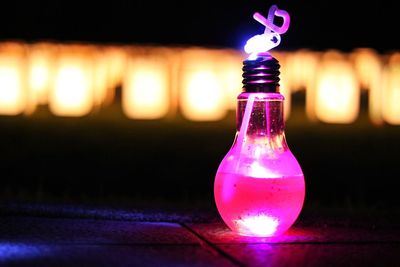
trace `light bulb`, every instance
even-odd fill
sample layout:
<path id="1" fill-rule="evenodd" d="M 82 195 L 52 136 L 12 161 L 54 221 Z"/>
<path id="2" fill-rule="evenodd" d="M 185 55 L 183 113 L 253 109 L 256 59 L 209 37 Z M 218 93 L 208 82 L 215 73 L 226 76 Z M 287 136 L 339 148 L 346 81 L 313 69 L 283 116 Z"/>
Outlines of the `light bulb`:
<path id="1" fill-rule="evenodd" d="M 233 145 L 220 164 L 215 178 L 214 191 L 215 199 L 218 210 L 222 218 L 229 228 L 241 235 L 267 237 L 279 235 L 285 232 L 296 220 L 302 208 L 305 194 L 305 186 L 303 173 L 299 164 L 286 143 L 283 111 L 284 97 L 279 92 L 279 62 L 268 53 L 264 51 L 256 51 L 255 60 L 252 55 L 243 62 L 243 92 L 237 97 L 237 131 Z M 289 15 L 273 6 L 270 10 L 275 13 Z M 274 18 L 268 15 L 269 21 L 263 25 L 269 27 L 272 23 Z M 287 24 L 282 26 L 287 28 L 289 19 L 284 18 Z M 255 51 L 248 51 L 249 55 Z"/>

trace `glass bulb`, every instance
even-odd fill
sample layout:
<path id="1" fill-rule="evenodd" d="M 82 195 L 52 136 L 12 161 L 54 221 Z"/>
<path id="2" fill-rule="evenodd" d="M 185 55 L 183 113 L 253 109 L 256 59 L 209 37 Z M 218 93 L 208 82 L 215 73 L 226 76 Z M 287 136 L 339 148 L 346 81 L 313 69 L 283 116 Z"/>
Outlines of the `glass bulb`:
<path id="1" fill-rule="evenodd" d="M 220 164 L 215 178 L 214 191 L 216 204 L 221 217 L 230 229 L 242 235 L 267 237 L 282 234 L 294 223 L 302 208 L 305 194 L 305 186 L 303 173 L 299 164 L 287 145 L 285 137 L 285 125 L 283 113 L 284 98 L 279 92 L 279 62 L 268 54 L 258 55 L 256 60 L 244 60 L 244 85 L 243 92 L 237 97 L 237 131 L 233 145 Z"/>

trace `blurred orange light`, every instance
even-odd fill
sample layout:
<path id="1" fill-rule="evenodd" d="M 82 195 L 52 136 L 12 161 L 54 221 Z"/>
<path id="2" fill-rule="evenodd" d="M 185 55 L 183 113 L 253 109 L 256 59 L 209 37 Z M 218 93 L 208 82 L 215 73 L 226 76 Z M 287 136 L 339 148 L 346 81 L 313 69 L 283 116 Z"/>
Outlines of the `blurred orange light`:
<path id="1" fill-rule="evenodd" d="M 112 102 L 114 98 L 114 92 L 117 87 L 121 86 L 125 71 L 128 58 L 127 52 L 127 48 L 122 46 L 109 46 L 104 48 L 103 53 L 106 61 L 107 71 L 107 94 L 105 98 L 106 105 Z"/>
<path id="2" fill-rule="evenodd" d="M 37 105 L 43 105 L 48 103 L 48 96 L 50 88 L 52 85 L 52 80 L 54 76 L 54 63 L 56 59 L 56 45 L 48 43 L 39 43 L 29 46 L 28 57 L 28 103 L 27 112 L 31 113 L 35 110 Z"/>
<path id="3" fill-rule="evenodd" d="M 237 102 L 236 100 L 238 95 L 242 92 L 242 67 L 243 55 L 239 52 L 228 50 L 221 50 L 214 56 L 220 59 L 216 60 L 215 59 L 217 76 L 221 87 L 224 93 L 225 97 L 227 101 L 227 108 L 231 110 L 236 110 Z"/>
<path id="4" fill-rule="evenodd" d="M 183 114 L 188 119 L 196 121 L 213 121 L 222 119 L 226 115 L 228 104 L 220 77 L 218 75 L 217 57 L 211 51 L 196 49 L 185 51 L 184 55 L 183 70 L 181 74 L 182 81 L 180 91 L 180 107 Z"/>
<path id="5" fill-rule="evenodd" d="M 190 104 L 190 108 L 187 108 L 187 105 L 183 104 L 183 111 L 186 105 L 186 109 L 191 111 L 184 114 L 189 118 L 193 120 L 205 120 L 220 119 L 222 116 L 222 109 L 220 105 L 222 96 L 222 92 L 215 74 L 210 71 L 198 71 L 192 74 L 187 84 L 186 95 L 186 103 Z"/>
<path id="6" fill-rule="evenodd" d="M 375 50 L 368 48 L 358 48 L 351 53 L 351 57 L 358 80 L 362 89 L 370 89 L 374 82 L 379 78 L 380 72 L 382 68 L 382 62 Z"/>
<path id="7" fill-rule="evenodd" d="M 318 71 L 315 88 L 315 114 L 318 119 L 324 122 L 331 123 L 352 123 L 357 118 L 359 110 L 359 105 L 360 89 L 353 69 L 350 63 L 340 56 L 336 57 L 336 55 L 327 54 Z"/>
<path id="8" fill-rule="evenodd" d="M 281 64 L 285 70 L 286 79 L 288 84 L 290 84 L 290 87 L 293 92 L 303 89 L 308 89 L 315 79 L 315 75 L 319 61 L 319 55 L 318 53 L 303 49 L 288 54 L 285 59 L 285 63 Z"/>
<path id="9" fill-rule="evenodd" d="M 39 105 L 48 105 L 51 112 L 58 116 L 82 116 L 113 103 L 116 90 L 122 89 L 121 102 L 124 113 L 131 119 L 156 119 L 173 116 L 179 111 L 185 118 L 195 121 L 215 121 L 223 119 L 229 111 L 236 111 L 237 97 L 242 91 L 242 62 L 247 57 L 240 50 L 220 49 L 147 46 L 132 46 L 81 44 L 59 44 L 44 42 L 29 44 L 24 44 L 17 42 L 2 42 L 0 46 L 0 115 L 32 114 Z M 287 120 L 291 112 L 292 94 L 300 90 L 305 90 L 307 117 L 312 120 L 318 120 L 329 123 L 351 123 L 357 118 L 360 107 L 360 98 L 368 93 L 368 111 L 371 122 L 377 125 L 386 123 L 400 125 L 399 112 L 400 53 L 381 55 L 371 48 L 358 48 L 350 53 L 343 53 L 332 49 L 323 53 L 304 49 L 292 52 L 273 51 L 272 55 L 280 61 L 280 93 L 285 96 L 284 115 Z"/>
<path id="10" fill-rule="evenodd" d="M 109 93 L 110 89 L 108 87 L 107 67 L 108 61 L 107 57 L 104 54 L 104 47 L 100 46 L 91 46 L 92 61 L 93 71 L 93 102 L 94 108 L 99 109 L 107 102 L 107 97 L 109 97 Z"/>
<path id="11" fill-rule="evenodd" d="M 279 80 L 280 88 L 280 93 L 285 97 L 284 106 L 284 117 L 286 121 L 289 117 L 291 110 L 291 98 L 292 90 L 289 78 L 288 77 L 288 71 L 286 65 L 286 61 L 288 57 L 286 52 L 274 52 L 273 55 L 279 62 L 280 66 L 281 64 L 280 71 L 280 82 Z"/>
<path id="12" fill-rule="evenodd" d="M 374 49 L 366 48 L 360 48 L 355 50 L 351 53 L 351 57 L 361 88 L 365 90 L 369 90 L 368 95 L 368 108 L 369 116 L 372 122 L 373 123 L 378 125 L 383 123 L 382 112 L 382 77 L 383 63 L 381 58 Z"/>
<path id="13" fill-rule="evenodd" d="M 25 85 L 25 57 L 23 44 L 15 43 L 5 43 L 0 45 L 0 114 L 5 115 L 16 115 L 25 111 L 26 105 L 26 97 L 27 97 Z"/>
<path id="14" fill-rule="evenodd" d="M 55 115 L 62 116 L 82 116 L 88 114 L 91 110 L 93 106 L 93 75 L 91 62 L 86 49 L 79 47 L 65 47 L 61 52 L 59 56 L 57 70 L 56 70 L 54 86 L 50 95 L 50 109 Z"/>
<path id="15" fill-rule="evenodd" d="M 382 114 L 385 121 L 391 124 L 396 125 L 400 125 L 400 63 L 400 53 L 395 53 L 390 57 L 388 66 L 384 69 L 384 81 L 382 85 L 383 90 L 382 101 Z"/>
<path id="16" fill-rule="evenodd" d="M 128 117 L 135 119 L 156 119 L 164 117 L 168 113 L 170 104 L 169 97 L 169 84 L 168 69 L 166 65 L 166 62 L 159 58 L 142 56 L 142 58 L 133 59 L 129 61 L 125 76 L 123 83 L 122 106 L 125 113 Z"/>

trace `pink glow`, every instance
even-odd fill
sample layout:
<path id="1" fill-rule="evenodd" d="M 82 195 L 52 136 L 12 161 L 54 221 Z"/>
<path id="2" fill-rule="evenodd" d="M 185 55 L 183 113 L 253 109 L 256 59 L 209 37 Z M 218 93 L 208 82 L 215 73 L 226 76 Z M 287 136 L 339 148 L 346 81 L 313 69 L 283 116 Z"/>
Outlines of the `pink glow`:
<path id="1" fill-rule="evenodd" d="M 278 9 L 277 5 L 273 5 L 269 10 L 267 19 L 259 13 L 257 11 L 253 16 L 253 18 L 266 27 L 263 34 L 253 36 L 253 37 L 248 40 L 244 48 L 246 53 L 250 54 L 249 59 L 255 59 L 258 53 L 264 53 L 279 45 L 281 40 L 280 34 L 284 33 L 288 30 L 290 22 L 290 17 L 288 13 L 284 10 Z M 283 17 L 283 23 L 280 27 L 274 24 L 274 20 L 275 16 Z"/>
<path id="2" fill-rule="evenodd" d="M 257 236 L 272 236 L 277 230 L 277 228 L 279 224 L 279 220 L 263 214 L 262 213 L 256 216 L 250 216 L 243 219 L 240 219 L 233 222 L 238 225 L 238 227 L 242 233 L 243 232 L 248 231 Z"/>
<path id="3" fill-rule="evenodd" d="M 252 112 L 254 101 L 257 95 L 255 94 L 253 94 L 248 97 L 247 103 L 243 117 L 243 122 L 240 129 L 237 141 L 238 144 L 240 144 L 240 148 L 239 155 L 243 149 L 244 141 L 248 128 L 248 124 L 250 120 L 250 117 Z"/>
<path id="4" fill-rule="evenodd" d="M 282 234 L 294 223 L 302 208 L 305 195 L 305 187 L 304 178 L 301 168 L 296 159 L 289 149 L 285 139 L 283 109 L 283 96 L 278 93 L 241 93 L 238 98 L 238 111 L 237 123 L 238 129 L 234 144 L 220 164 L 215 178 L 214 193 L 216 204 L 221 217 L 230 229 L 242 235 L 249 236 L 269 237 Z"/>
<path id="5" fill-rule="evenodd" d="M 259 22 L 273 31 L 280 34 L 284 34 L 288 29 L 290 24 L 290 17 L 288 13 L 284 10 L 278 9 L 277 5 L 274 5 L 270 7 L 268 14 L 268 18 L 266 19 L 260 14 L 257 11 L 253 16 L 253 18 L 257 20 Z M 278 16 L 283 18 L 283 22 L 282 26 L 278 27 L 273 23 L 275 16 Z"/>
<path id="6" fill-rule="evenodd" d="M 303 175 L 289 177 L 269 178 L 260 178 L 229 173 L 219 172 L 216 177 L 214 190 L 216 203 L 221 216 L 230 229 L 246 236 L 255 236 L 266 237 L 279 235 L 283 233 L 294 223 L 300 212 L 303 204 L 305 193 L 304 179 Z"/>

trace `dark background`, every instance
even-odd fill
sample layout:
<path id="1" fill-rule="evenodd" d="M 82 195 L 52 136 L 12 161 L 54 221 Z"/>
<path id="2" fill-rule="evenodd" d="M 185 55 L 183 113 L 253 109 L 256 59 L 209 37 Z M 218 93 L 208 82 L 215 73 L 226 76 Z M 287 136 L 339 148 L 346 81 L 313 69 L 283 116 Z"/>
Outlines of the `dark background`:
<path id="1" fill-rule="evenodd" d="M 335 48 L 347 51 L 357 47 L 371 47 L 383 52 L 398 49 L 400 40 L 397 35 L 398 21 L 398 1 L 346 1 L 342 0 L 330 1 L 267 1 L 263 0 L 251 1 L 208 1 L 111 1 L 17 1 L 2 1 L 0 7 L 0 39 L 20 39 L 30 41 L 46 39 L 65 41 L 77 40 L 94 42 L 147 43 L 170 45 L 193 45 L 241 48 L 248 38 L 263 31 L 263 27 L 251 17 L 256 10 L 266 16 L 269 8 L 273 3 L 288 11 L 292 20 L 289 30 L 282 40 L 281 49 L 286 50 L 302 48 L 308 48 L 320 50 Z"/>
<path id="2" fill-rule="evenodd" d="M 118 99 L 114 105 L 83 118 L 56 118 L 44 107 L 32 116 L 0 117 L 0 164 L 2 187 L 0 191 L 2 200 L 21 201 L 58 202 L 148 205 L 205 206 L 213 210 L 213 182 L 216 169 L 232 143 L 235 131 L 234 112 L 229 113 L 224 120 L 212 123 L 187 121 L 178 114 L 176 118 L 151 121 L 128 120 L 122 113 Z M 306 48 L 321 50 L 332 48 L 348 51 L 358 47 L 371 47 L 382 53 L 399 50 L 398 25 L 398 10 L 396 1 L 216 1 L 108 1 L 103 2 L 67 1 L 35 2 L 15 1 L 2 1 L 0 9 L 0 40 L 16 39 L 28 42 L 45 40 L 66 41 L 83 41 L 101 43 L 176 45 L 193 45 L 211 47 L 228 47 L 240 49 L 248 38 L 264 30 L 252 17 L 253 12 L 259 11 L 266 15 L 269 6 L 274 3 L 289 12 L 292 19 L 290 29 L 283 37 L 280 50 L 291 50 Z M 400 127 L 387 125 L 376 127 L 369 122 L 365 98 L 361 113 L 356 122 L 350 125 L 333 125 L 309 121 L 304 114 L 304 95 L 294 95 L 293 112 L 287 123 L 288 143 L 304 170 L 307 186 L 306 210 L 337 209 L 351 212 L 384 213 L 396 211 L 400 203 L 398 196 L 399 176 Z"/>

